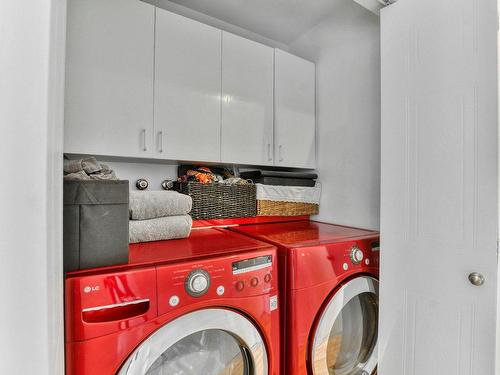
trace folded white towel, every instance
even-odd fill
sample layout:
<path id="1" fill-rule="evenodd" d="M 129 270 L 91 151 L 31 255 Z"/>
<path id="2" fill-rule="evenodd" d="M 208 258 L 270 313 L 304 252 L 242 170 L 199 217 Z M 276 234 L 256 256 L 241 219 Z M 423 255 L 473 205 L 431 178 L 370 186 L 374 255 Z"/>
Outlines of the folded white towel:
<path id="1" fill-rule="evenodd" d="M 181 194 L 175 191 L 131 191 L 129 204 L 130 216 L 131 220 L 143 220 L 163 217 L 168 216 L 186 215 L 192 210 L 192 198 L 187 195 Z"/>
<path id="2" fill-rule="evenodd" d="M 189 237 L 192 225 L 192 218 L 188 215 L 184 215 L 180 216 L 174 216 L 164 217 L 146 220 L 131 220 L 129 223 L 129 242 L 132 243 L 156 241 L 183 238 Z"/>

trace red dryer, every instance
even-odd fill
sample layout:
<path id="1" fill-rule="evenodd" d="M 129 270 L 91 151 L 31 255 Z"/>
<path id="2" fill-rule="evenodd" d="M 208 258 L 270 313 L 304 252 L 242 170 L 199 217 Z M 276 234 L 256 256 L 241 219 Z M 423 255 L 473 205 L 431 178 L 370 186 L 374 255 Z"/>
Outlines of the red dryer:
<path id="1" fill-rule="evenodd" d="M 280 284 L 282 320 L 282 375 L 371 375 L 376 373 L 377 361 L 379 245 L 379 232 L 309 221 L 241 226 L 231 230 L 277 245 L 280 267 Z"/>
<path id="2" fill-rule="evenodd" d="M 129 265 L 122 267 L 110 267 L 92 271 L 74 272 L 68 275 L 65 282 L 66 346 L 66 373 L 70 375 L 132 375 L 189 374 L 220 375 L 224 374 L 279 375 L 279 324 L 276 247 L 228 231 L 207 229 L 194 231 L 189 239 L 156 242 L 131 246 Z"/>

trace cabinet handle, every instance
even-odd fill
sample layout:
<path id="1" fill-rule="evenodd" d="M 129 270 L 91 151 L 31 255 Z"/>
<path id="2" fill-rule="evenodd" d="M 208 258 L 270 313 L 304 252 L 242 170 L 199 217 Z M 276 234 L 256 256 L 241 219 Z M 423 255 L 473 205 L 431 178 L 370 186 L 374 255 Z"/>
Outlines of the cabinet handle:
<path id="1" fill-rule="evenodd" d="M 279 145 L 279 152 L 278 150 L 279 161 L 282 162 L 284 160 L 282 156 L 282 145 Z"/>
<path id="2" fill-rule="evenodd" d="M 159 131 L 159 135 L 158 133 L 159 139 L 159 152 L 162 153 L 163 151 L 163 131 Z"/>
<path id="3" fill-rule="evenodd" d="M 271 150 L 271 143 L 268 143 L 267 145 L 268 157 L 268 161 L 272 161 Z"/>
<path id="4" fill-rule="evenodd" d="M 143 147 L 143 151 L 147 151 L 146 133 L 146 129 L 142 129 L 142 135 Z"/>

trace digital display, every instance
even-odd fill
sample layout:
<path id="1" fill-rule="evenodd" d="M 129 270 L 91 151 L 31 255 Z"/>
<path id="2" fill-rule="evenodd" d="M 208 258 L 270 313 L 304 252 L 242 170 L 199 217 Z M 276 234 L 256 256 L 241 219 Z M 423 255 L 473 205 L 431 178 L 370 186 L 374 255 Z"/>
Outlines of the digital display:
<path id="1" fill-rule="evenodd" d="M 265 256 L 254 258 L 244 260 L 236 262 L 232 264 L 233 273 L 241 273 L 258 269 L 264 268 L 272 265 L 272 257 L 271 255 Z"/>
<path id="2" fill-rule="evenodd" d="M 380 249 L 380 243 L 379 241 L 375 241 L 371 243 L 371 247 L 372 251 L 379 251 Z"/>

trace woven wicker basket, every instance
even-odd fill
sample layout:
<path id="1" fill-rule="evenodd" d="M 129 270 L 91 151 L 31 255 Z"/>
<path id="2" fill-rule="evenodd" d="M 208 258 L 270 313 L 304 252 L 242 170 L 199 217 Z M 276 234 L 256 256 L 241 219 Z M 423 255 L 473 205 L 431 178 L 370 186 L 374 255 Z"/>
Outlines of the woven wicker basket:
<path id="1" fill-rule="evenodd" d="M 311 215 L 315 215 L 319 213 L 319 205 L 315 204 L 307 203 L 300 203 L 279 201 L 261 200 L 257 200 L 257 216 L 296 216 Z"/>
<path id="2" fill-rule="evenodd" d="M 256 188 L 254 184 L 234 185 L 216 184 L 204 184 L 196 182 L 190 182 L 186 183 L 176 183 L 177 190 L 181 193 L 191 196 L 193 200 L 193 206 L 190 214 L 193 219 L 213 219 L 232 218 L 249 217 L 256 216 Z"/>

